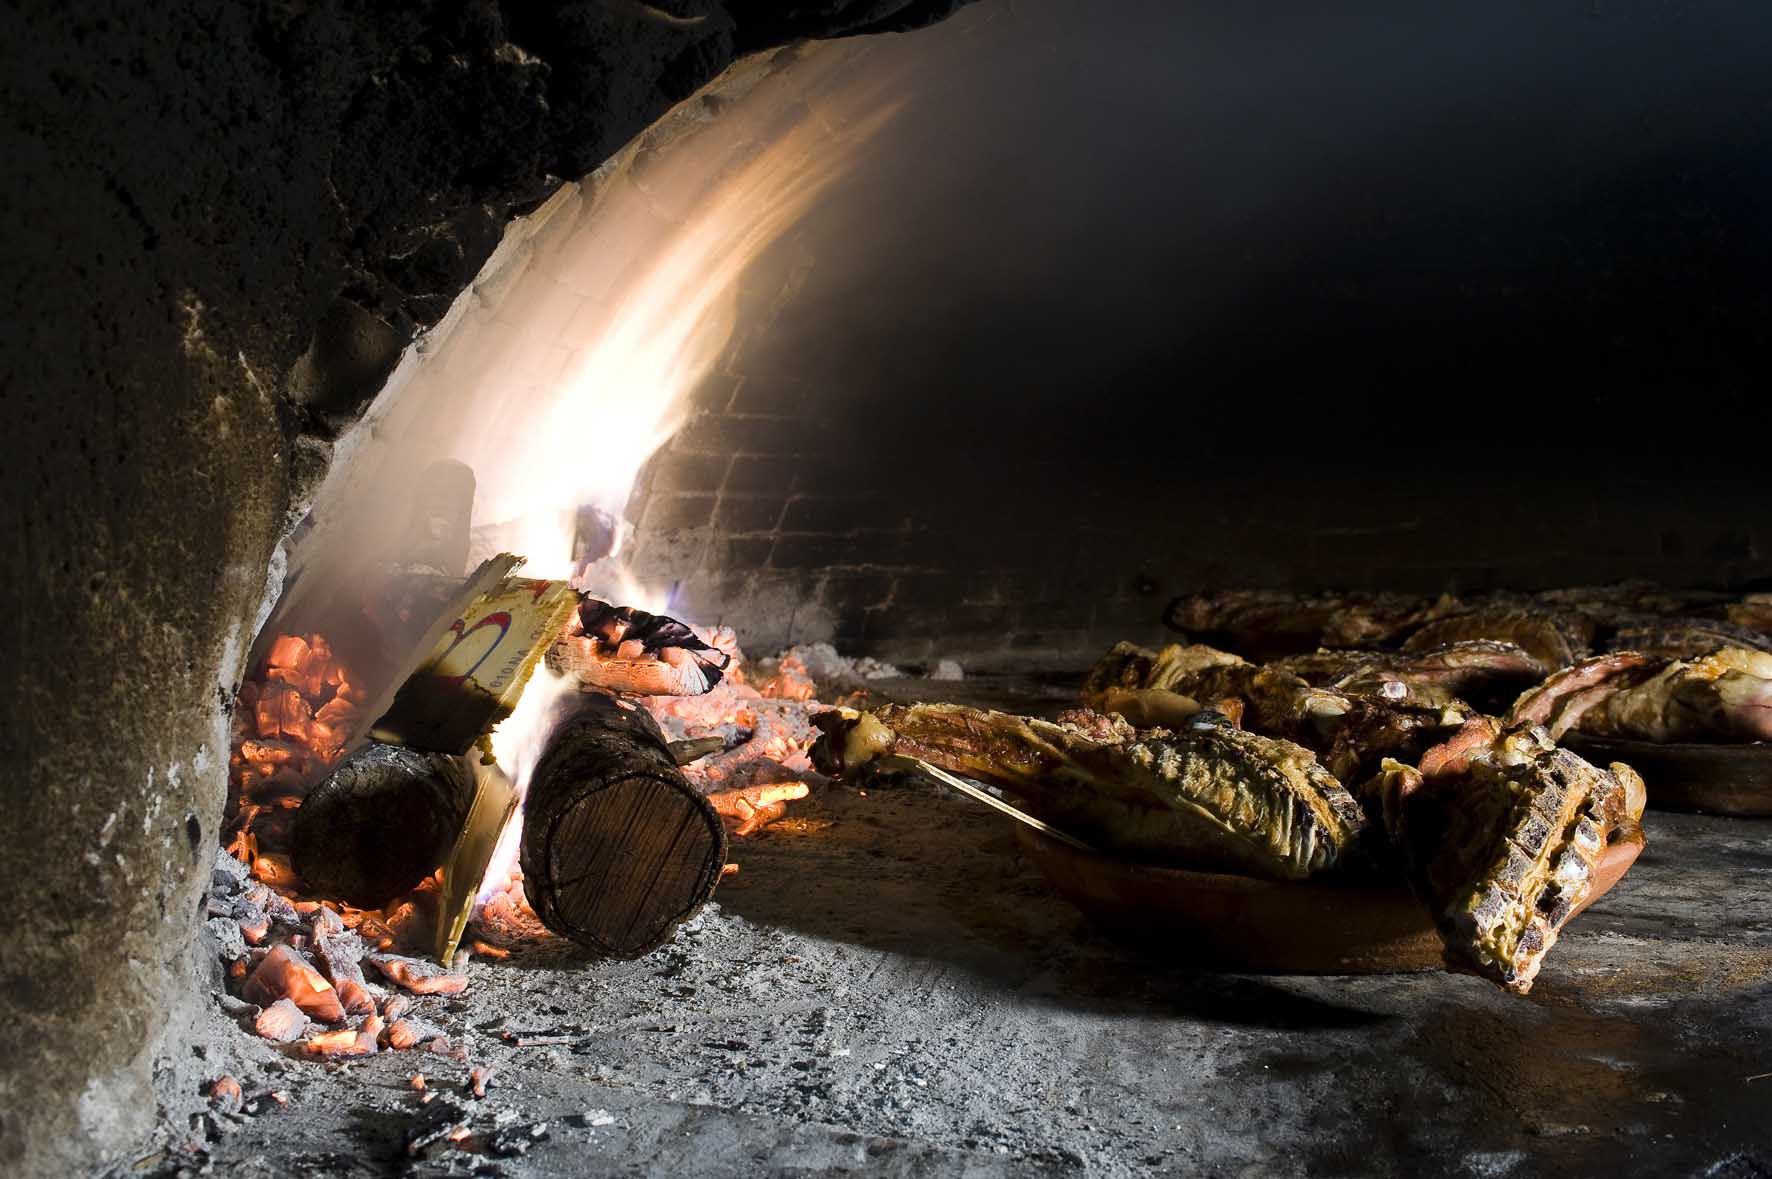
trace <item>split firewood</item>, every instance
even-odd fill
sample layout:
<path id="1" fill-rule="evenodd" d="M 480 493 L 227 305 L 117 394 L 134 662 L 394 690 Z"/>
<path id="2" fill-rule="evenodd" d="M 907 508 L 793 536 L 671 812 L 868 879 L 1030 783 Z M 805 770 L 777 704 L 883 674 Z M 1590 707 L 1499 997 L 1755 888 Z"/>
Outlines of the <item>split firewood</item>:
<path id="1" fill-rule="evenodd" d="M 395 1021 L 402 1017 L 412 1004 L 412 998 L 406 994 L 395 994 L 386 1000 L 382 1007 L 382 1014 L 387 1021 Z"/>
<path id="2" fill-rule="evenodd" d="M 263 1009 L 255 1019 L 254 1030 L 262 1037 L 277 1042 L 288 1042 L 303 1036 L 310 1026 L 310 1019 L 291 999 L 283 998 Z"/>
<path id="3" fill-rule="evenodd" d="M 295 817 L 292 830 L 292 863 L 309 892 L 373 910 L 416 887 L 442 863 L 462 826 L 474 793 L 474 778 L 460 758 L 371 742 L 350 756 L 310 793 Z"/>
<path id="4" fill-rule="evenodd" d="M 344 933 L 341 928 L 339 933 L 317 937 L 315 943 L 315 955 L 322 970 L 333 985 L 347 1015 L 355 1016 L 373 1014 L 375 1007 L 359 964 L 365 949 L 360 938 L 353 934 Z"/>
<path id="5" fill-rule="evenodd" d="M 337 992 L 319 972 L 286 946 L 273 947 L 248 976 L 242 994 L 249 1001 L 268 1007 L 283 999 L 290 999 L 308 1016 L 324 1022 L 337 1022 L 345 1019 L 345 1011 Z"/>
<path id="6" fill-rule="evenodd" d="M 789 782 L 752 786 L 708 795 L 708 801 L 720 815 L 739 821 L 733 833 L 739 836 L 746 836 L 784 816 L 787 802 L 807 797 L 810 789 L 805 783 Z"/>
<path id="7" fill-rule="evenodd" d="M 390 954 L 371 954 L 366 958 L 388 980 L 414 994 L 458 994 L 466 989 L 469 981 L 466 975 L 448 971 L 434 963 L 425 960 Z"/>
<path id="8" fill-rule="evenodd" d="M 726 856 L 726 834 L 715 808 L 686 781 L 649 712 L 594 692 L 578 699 L 575 710 L 555 727 L 529 780 L 520 850 L 524 891 L 534 912 L 549 929 L 613 957 L 636 957 L 660 945 L 675 925 L 691 916 L 712 894 Z"/>
<path id="9" fill-rule="evenodd" d="M 575 622 L 546 655 L 548 668 L 593 687 L 642 695 L 697 696 L 708 692 L 719 683 L 732 659 L 728 653 L 702 640 L 690 627 L 678 620 L 587 598 L 580 603 Z"/>
<path id="10" fill-rule="evenodd" d="M 381 1017 L 371 1014 L 357 1027 L 319 1033 L 308 1038 L 304 1043 L 305 1050 L 312 1054 L 327 1057 L 354 1057 L 372 1055 L 377 1052 L 379 1038 L 383 1027 Z"/>

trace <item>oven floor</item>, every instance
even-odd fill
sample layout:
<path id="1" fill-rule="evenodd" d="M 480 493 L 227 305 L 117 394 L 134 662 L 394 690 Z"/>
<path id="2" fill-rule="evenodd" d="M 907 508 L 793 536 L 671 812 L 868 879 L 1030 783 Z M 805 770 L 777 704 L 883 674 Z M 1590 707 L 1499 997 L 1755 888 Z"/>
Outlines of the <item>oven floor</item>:
<path id="1" fill-rule="evenodd" d="M 1468 976 L 1263 977 L 1192 972 L 1096 936 L 1020 855 L 1006 821 L 961 797 L 917 786 L 859 792 L 841 785 L 792 806 L 789 819 L 733 847 L 741 871 L 670 945 L 641 962 L 473 962 L 468 993 L 419 1006 L 470 1050 L 468 1063 L 406 1051 L 337 1066 L 284 1056 L 215 1013 L 203 1049 L 216 1069 L 291 1094 L 287 1107 L 223 1126 L 208 1155 L 214 1175 L 438 1175 L 733 1174 L 852 1171 L 893 1174 L 1370 1173 L 1767 1173 L 1772 1154 L 1772 822 L 1649 813 L 1649 848 L 1627 879 L 1567 931 L 1527 999 Z M 941 696 L 1051 714 L 1070 696 L 1050 681 L 883 684 L 883 695 Z M 501 1156 L 439 1146 L 409 1154 L 413 1135 L 464 1121 L 470 1147 L 527 1150 Z M 464 1094 L 470 1064 L 495 1070 L 483 1100 Z M 566 1044 L 514 1047 L 504 1033 L 568 1035 Z M 438 1097 L 427 1107 L 408 1083 L 418 1070 Z"/>

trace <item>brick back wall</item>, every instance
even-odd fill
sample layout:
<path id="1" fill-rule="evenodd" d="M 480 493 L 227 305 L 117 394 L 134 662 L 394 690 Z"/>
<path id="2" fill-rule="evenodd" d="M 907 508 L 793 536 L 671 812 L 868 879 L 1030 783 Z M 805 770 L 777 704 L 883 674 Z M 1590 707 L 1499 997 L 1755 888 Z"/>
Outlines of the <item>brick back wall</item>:
<path id="1" fill-rule="evenodd" d="M 1595 20 L 1585 10 L 1546 15 L 1526 51 L 1511 20 L 1483 8 L 1385 53 L 1335 18 L 1279 47 L 1264 24 L 1173 5 L 1131 6 L 1109 36 L 1076 5 L 1031 6 L 979 25 L 957 67 L 929 71 L 847 179 L 747 275 L 736 339 L 633 494 L 634 571 L 693 619 L 733 623 L 754 650 L 815 639 L 909 663 L 947 653 L 978 664 L 1072 662 L 1121 637 L 1155 640 L 1171 595 L 1226 586 L 1484 591 L 1637 578 L 1738 588 L 1772 576 L 1772 484 L 1762 452 L 1772 429 L 1764 275 L 1772 250 L 1765 190 L 1772 150 L 1772 78 L 1727 20 L 1678 53 L 1651 7 L 1606 15 L 1607 71 L 1592 71 Z M 1492 60 L 1506 60 L 1510 86 L 1495 90 Z"/>
<path id="2" fill-rule="evenodd" d="M 1230 586 L 1480 591 L 1649 578 L 1677 585 L 1749 586 L 1772 578 L 1772 494 L 1747 471 L 1739 478 L 1662 459 L 1528 455 L 1498 466 L 1480 448 L 1465 460 L 1350 471 L 1342 455 L 1228 455 L 1179 441 L 1171 463 L 1127 452 L 1123 439 L 1085 436 L 1064 447 L 1043 436 L 1016 439 L 1017 393 L 988 387 L 940 389 L 886 404 L 827 378 L 784 374 L 779 345 L 812 265 L 803 243 L 790 242 L 750 275 L 741 302 L 746 329 L 694 395 L 683 427 L 643 470 L 627 512 L 637 531 L 629 567 L 647 587 L 672 587 L 672 608 L 694 621 L 731 623 L 754 652 L 815 640 L 913 665 L 953 656 L 976 668 L 1078 665 L 1120 638 L 1160 641 L 1162 607 L 1176 594 Z M 1000 402 L 1005 438 L 954 437 L 955 408 L 963 398 Z"/>

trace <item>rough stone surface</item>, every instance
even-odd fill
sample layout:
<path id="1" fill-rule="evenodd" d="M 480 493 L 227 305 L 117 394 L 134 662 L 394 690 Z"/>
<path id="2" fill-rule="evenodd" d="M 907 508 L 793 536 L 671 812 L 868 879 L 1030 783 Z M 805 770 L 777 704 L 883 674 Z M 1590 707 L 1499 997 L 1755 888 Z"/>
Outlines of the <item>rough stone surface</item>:
<path id="1" fill-rule="evenodd" d="M 196 1152 L 155 1155 L 166 1169 L 209 1161 L 216 1175 L 463 1173 L 492 1162 L 514 1179 L 603 1173 L 729 1175 L 826 1173 L 1016 1175 L 1759 1175 L 1772 1165 L 1772 1124 L 1765 1117 L 1772 1059 L 1772 913 L 1764 903 L 1772 823 L 1649 812 L 1647 852 L 1619 886 L 1566 930 L 1529 997 L 1514 997 L 1472 976 L 1269 977 L 1202 972 L 1098 936 L 1020 854 L 1005 820 L 958 796 L 919 787 L 833 788 L 791 806 L 788 819 L 732 847 L 741 872 L 723 883 L 714 903 L 655 955 L 629 964 L 546 958 L 474 961 L 460 999 L 420 999 L 418 1008 L 468 1047 L 466 1062 L 392 1052 L 336 1070 L 272 1051 L 212 1013 L 202 1037 L 210 1075 L 233 1071 L 247 1088 L 285 1088 L 290 1106 L 197 1134 Z M 944 697 L 1050 715 L 1072 698 L 1072 683 L 980 676 L 956 684 L 882 680 L 870 686 L 894 698 Z M 445 1149 L 415 1160 L 404 1149 L 444 1108 L 482 1140 L 501 1124 L 534 1142 L 521 1157 L 496 1158 Z M 484 1100 L 463 1097 L 470 1067 L 495 1069 Z M 440 1096 L 426 1107 L 406 1083 L 416 1070 Z M 506 1035 L 563 1036 L 564 1043 L 516 1048 Z"/>
<path id="2" fill-rule="evenodd" d="M 495 247 L 507 219 L 592 167 L 746 51 L 804 36 L 922 23 L 953 5 L 841 0 L 789 11 L 704 0 L 557 6 L 458 0 L 395 5 L 172 2 L 10 6 L 0 13 L 1 219 L 8 229 L 0 282 L 0 398 L 9 424 L 3 481 L 0 661 L 7 667 L 0 749 L 9 773 L 0 861 L 0 907 L 13 921 L 0 969 L 0 1168 L 55 1175 L 117 1152 L 156 1116 L 149 1074 L 163 1043 L 182 1034 L 198 893 L 222 807 L 227 708 L 266 596 L 277 591 L 273 551 L 328 465 L 332 440 L 357 416 L 412 334 L 437 320 Z M 190 1060 L 161 1054 L 165 1092 L 183 1093 Z"/>

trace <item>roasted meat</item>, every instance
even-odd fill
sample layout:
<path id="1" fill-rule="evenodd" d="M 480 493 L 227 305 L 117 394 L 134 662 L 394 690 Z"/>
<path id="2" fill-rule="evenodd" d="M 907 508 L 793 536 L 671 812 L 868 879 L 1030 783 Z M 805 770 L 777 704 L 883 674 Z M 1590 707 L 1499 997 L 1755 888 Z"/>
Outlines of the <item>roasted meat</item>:
<path id="1" fill-rule="evenodd" d="M 1442 707 L 1466 701 L 1481 707 L 1504 705 L 1551 670 L 1514 643 L 1489 640 L 1466 640 L 1419 653 L 1323 650 L 1278 661 L 1278 665 L 1293 672 L 1313 686 L 1331 688 L 1351 695 L 1368 696 L 1421 706 Z"/>
<path id="2" fill-rule="evenodd" d="M 1772 593 L 1755 593 L 1746 595 L 1739 603 L 1729 605 L 1726 609 L 1726 617 L 1730 622 L 1765 635 L 1772 635 Z"/>
<path id="3" fill-rule="evenodd" d="M 1504 732 L 1489 722 L 1479 720 L 1441 748 L 1424 755 L 1420 768 L 1389 761 L 1369 790 L 1380 796 L 1392 840 L 1401 853 L 1412 888 L 1428 907 L 1446 943 L 1448 965 L 1482 975 L 1517 993 L 1528 991 L 1559 931 L 1591 893 L 1596 869 L 1609 841 L 1633 829 L 1642 811 L 1642 781 L 1623 764 L 1603 770 L 1554 745 L 1545 731 L 1535 726 Z"/>
<path id="4" fill-rule="evenodd" d="M 1502 604 L 1475 609 L 1430 622 L 1415 631 L 1403 645 L 1405 652 L 1422 653 L 1472 639 L 1514 643 L 1547 669 L 1565 668 L 1588 654 L 1596 626 L 1587 616 L 1571 611 Z"/>
<path id="5" fill-rule="evenodd" d="M 1731 595 L 1715 591 L 1670 589 L 1647 581 L 1632 581 L 1603 586 L 1572 587 L 1534 594 L 1533 601 L 1544 607 L 1556 610 L 1570 610 L 1589 616 L 1602 631 L 1610 629 L 1623 619 L 1642 616 L 1700 616 L 1718 618 L 1733 599 Z"/>
<path id="6" fill-rule="evenodd" d="M 827 712 L 816 719 L 823 733 L 811 751 L 815 765 L 832 776 L 853 775 L 883 756 L 912 758 L 998 786 L 1020 797 L 1038 817 L 1076 837 L 1132 860 L 1295 880 L 1339 865 L 1354 851 L 1365 821 L 1358 803 L 1302 746 L 1214 724 L 1139 733 L 1123 722 L 1060 724 L 951 705 L 887 706 L 871 713 Z"/>
<path id="7" fill-rule="evenodd" d="M 1636 652 L 1622 652 L 1587 660 L 1519 698 L 1509 718 L 1511 722 L 1545 724 L 1555 739 L 1572 730 L 1595 736 L 1662 742 L 1749 741 L 1772 740 L 1772 653 L 1729 647 L 1694 659 L 1673 659 Z"/>
<path id="8" fill-rule="evenodd" d="M 1230 590 L 1178 598 L 1169 604 L 1166 625 L 1195 639 L 1212 642 L 1255 658 L 1269 658 L 1324 648 L 1387 646 L 1423 623 L 1456 612 L 1460 605 L 1447 595 L 1436 599 L 1413 595 L 1345 593 L 1302 596 L 1278 591 Z"/>
<path id="9" fill-rule="evenodd" d="M 1122 642 L 1099 661 L 1085 683 L 1081 702 L 1098 711 L 1118 713 L 1138 727 L 1172 726 L 1202 705 L 1223 713 L 1251 732 L 1295 742 L 1315 752 L 1332 774 L 1344 783 L 1364 780 L 1388 757 L 1410 761 L 1464 722 L 1469 709 L 1457 704 L 1423 704 L 1381 693 L 1364 694 L 1315 686 L 1292 669 L 1296 665 L 1321 674 L 1330 660 L 1346 660 L 1338 666 L 1358 671 L 1371 665 L 1367 655 L 1342 656 L 1327 652 L 1259 667 L 1209 647 L 1172 645 L 1156 653 Z M 1423 657 L 1422 666 L 1431 668 L 1433 661 Z M 1400 661 L 1411 657 L 1385 656 Z"/>
<path id="10" fill-rule="evenodd" d="M 1306 680 L 1282 665 L 1259 666 L 1210 646 L 1173 644 L 1156 653 L 1122 641 L 1095 665 L 1082 688 L 1082 703 L 1098 711 L 1119 713 L 1138 727 L 1172 727 L 1203 707 L 1226 713 L 1244 727 L 1266 735 L 1297 741 L 1313 748 L 1329 738 L 1349 704 L 1344 694 L 1312 687 Z"/>
<path id="11" fill-rule="evenodd" d="M 1700 618 L 1647 616 L 1625 620 L 1613 630 L 1605 645 L 1608 652 L 1636 651 L 1678 659 L 1699 657 L 1729 647 L 1772 653 L 1772 635 L 1730 622 Z"/>

